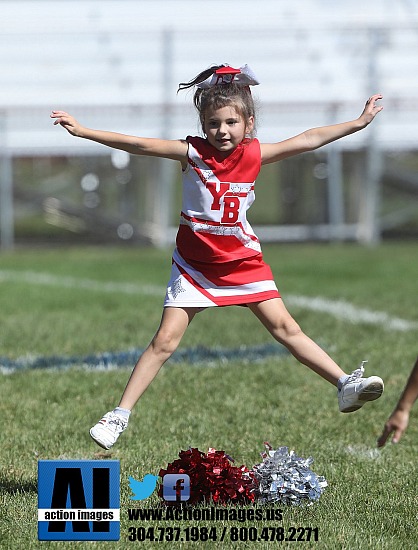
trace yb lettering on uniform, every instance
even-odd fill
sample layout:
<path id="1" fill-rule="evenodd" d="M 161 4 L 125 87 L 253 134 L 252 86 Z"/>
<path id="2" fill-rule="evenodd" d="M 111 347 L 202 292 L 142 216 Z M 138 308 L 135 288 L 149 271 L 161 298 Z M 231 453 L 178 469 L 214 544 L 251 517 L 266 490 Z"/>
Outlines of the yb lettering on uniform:
<path id="1" fill-rule="evenodd" d="M 240 201 L 240 197 L 245 198 L 251 189 L 251 184 L 244 184 L 240 187 L 238 192 L 230 188 L 234 186 L 230 183 L 219 182 L 217 183 L 207 181 L 206 186 L 213 198 L 213 202 L 211 206 L 211 210 L 222 210 L 223 205 L 223 211 L 220 223 L 225 224 L 235 224 L 239 217 Z"/>
<path id="2" fill-rule="evenodd" d="M 120 536 L 120 462 L 115 460 L 92 461 L 84 460 L 44 460 L 38 462 L 38 540 L 73 541 L 119 540 Z"/>

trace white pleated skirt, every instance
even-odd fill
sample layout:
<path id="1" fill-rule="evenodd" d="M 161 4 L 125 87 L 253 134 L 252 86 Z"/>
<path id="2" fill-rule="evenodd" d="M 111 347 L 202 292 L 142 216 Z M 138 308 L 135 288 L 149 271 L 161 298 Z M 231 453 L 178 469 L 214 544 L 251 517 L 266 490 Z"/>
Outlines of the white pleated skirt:
<path id="1" fill-rule="evenodd" d="M 189 263 L 185 261 L 176 248 L 173 254 L 172 270 L 163 307 L 194 307 L 199 308 L 241 305 L 268 300 L 274 298 L 280 298 L 280 294 L 274 281 L 270 266 L 264 262 L 261 253 L 249 258 L 221 263 Z"/>

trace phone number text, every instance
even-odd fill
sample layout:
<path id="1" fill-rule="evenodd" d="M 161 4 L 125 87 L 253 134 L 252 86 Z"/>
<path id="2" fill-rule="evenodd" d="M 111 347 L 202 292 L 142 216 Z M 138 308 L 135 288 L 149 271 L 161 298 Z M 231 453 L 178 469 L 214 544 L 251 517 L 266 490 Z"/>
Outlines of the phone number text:
<path id="1" fill-rule="evenodd" d="M 207 541 L 250 541 L 254 542 L 263 541 L 292 542 L 305 542 L 312 541 L 317 542 L 319 538 L 318 528 L 306 527 L 261 527 L 212 527 L 196 526 L 183 528 L 177 527 L 129 527 L 128 541 L 137 542 L 151 541 L 155 542 L 170 541 L 184 541 L 188 542 Z"/>

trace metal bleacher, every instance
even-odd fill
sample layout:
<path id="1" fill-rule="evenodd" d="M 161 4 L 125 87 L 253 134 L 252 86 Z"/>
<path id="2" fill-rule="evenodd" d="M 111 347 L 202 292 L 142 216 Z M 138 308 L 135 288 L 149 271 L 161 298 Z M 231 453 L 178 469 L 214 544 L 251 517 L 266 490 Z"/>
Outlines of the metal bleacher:
<path id="1" fill-rule="evenodd" d="M 367 97 L 374 91 L 382 91 L 389 111 L 381 125 L 381 139 L 388 146 L 410 145 L 418 117 L 416 97 L 418 88 L 418 10 L 413 2 L 374 2 L 372 10 L 357 0 L 345 1 L 344 6 L 325 0 L 303 0 L 296 3 L 285 0 L 264 2 L 259 12 L 249 1 L 212 2 L 213 9 L 200 13 L 205 3 L 186 0 L 175 2 L 121 0 L 117 2 L 63 0 L 53 5 L 47 0 L 34 1 L 1 1 L 0 37 L 0 111 L 7 133 L 6 146 L 13 151 L 49 149 L 52 154 L 78 145 L 52 130 L 47 114 L 52 108 L 74 109 L 98 126 L 113 127 L 117 120 L 120 129 L 159 135 L 162 129 L 176 137 L 196 128 L 195 117 L 190 105 L 190 96 L 175 94 L 178 82 L 186 80 L 211 63 L 228 62 L 234 65 L 248 62 L 263 83 L 255 90 L 263 107 L 260 135 L 263 139 L 278 139 L 306 126 L 357 115 Z M 161 106 L 168 103 L 172 109 L 169 122 L 160 120 L 168 111 Z M 345 141 L 343 146 L 349 147 L 357 141 L 355 137 Z M 239 6 L 237 25 L 232 19 Z M 222 7 L 222 17 L 217 16 L 217 9 Z M 395 109 L 397 117 L 390 116 Z"/>
<path id="2" fill-rule="evenodd" d="M 52 109 L 68 110 L 88 126 L 147 136 L 178 138 L 199 131 L 190 93 L 175 94 L 178 83 L 189 79 L 212 63 L 227 62 L 234 66 L 248 62 L 263 83 L 253 91 L 261 104 L 258 137 L 264 141 L 278 141 L 310 127 L 353 118 L 359 115 L 367 98 L 374 92 L 384 93 L 385 114 L 373 126 L 373 132 L 361 132 L 338 142 L 338 148 L 352 150 L 367 146 L 372 139 L 384 151 L 411 150 L 417 149 L 418 102 L 418 2 L 379 0 L 368 4 L 359 0 L 351 0 L 341 3 L 330 0 L 268 0 L 258 4 L 251 0 L 210 1 L 190 0 L 63 0 L 57 1 L 3 0 L 0 4 L 0 151 L 1 157 L 27 156 L 104 155 L 110 153 L 104 147 L 72 138 L 52 125 L 49 114 Z"/>

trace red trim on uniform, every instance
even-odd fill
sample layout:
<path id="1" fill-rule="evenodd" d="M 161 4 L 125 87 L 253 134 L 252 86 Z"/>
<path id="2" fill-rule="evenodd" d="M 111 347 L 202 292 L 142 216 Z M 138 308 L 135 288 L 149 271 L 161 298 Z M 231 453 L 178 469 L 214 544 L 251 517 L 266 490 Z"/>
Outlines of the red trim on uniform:
<path id="1" fill-rule="evenodd" d="M 208 299 L 214 303 L 218 305 L 216 301 L 211 294 L 210 294 L 200 285 L 180 266 L 175 262 L 176 265 L 178 269 L 184 278 L 194 287 L 199 291 Z"/>
<path id="2" fill-rule="evenodd" d="M 260 143 L 256 138 L 252 139 L 244 139 L 227 157 L 223 157 L 223 153 L 215 149 L 205 138 L 197 137 L 187 136 L 186 141 L 191 144 L 198 154 L 202 162 L 206 165 L 208 169 L 212 170 L 219 181 L 235 183 L 244 183 L 255 182 L 261 168 L 261 160 Z M 188 155 L 188 162 L 195 169 L 196 163 Z M 244 155 L 245 161 L 241 162 Z"/>
<path id="3" fill-rule="evenodd" d="M 215 227 L 226 227 L 224 228 L 233 227 L 239 227 L 243 234 L 255 242 L 260 242 L 256 235 L 251 234 L 246 232 L 241 222 L 237 222 L 230 224 L 217 222 L 213 220 L 209 220 L 201 218 L 191 217 L 181 211 L 181 217 L 193 223 L 206 224 Z M 213 235 L 213 232 L 208 234 L 215 236 L 221 236 L 219 235 Z M 193 230 L 187 225 L 184 226 L 188 227 L 192 232 Z M 204 231 L 199 231 L 196 233 L 204 233 Z"/>
<path id="4" fill-rule="evenodd" d="M 211 294 L 189 275 L 178 263 L 174 261 L 175 264 L 182 275 L 188 282 L 208 299 L 218 306 L 242 305 L 245 304 L 258 302 L 281 297 L 277 290 L 269 290 L 241 295 L 221 296 L 216 297 Z M 250 282 L 257 282 L 252 279 Z M 229 283 L 227 286 L 231 286 Z M 222 286 L 221 284 L 216 286 Z"/>
<path id="5" fill-rule="evenodd" d="M 281 298 L 277 291 L 270 290 L 262 292 L 258 293 L 250 294 L 240 297 L 220 297 L 214 300 L 217 304 L 219 306 L 244 305 L 252 303 L 262 302 L 270 299 Z"/>
<path id="6" fill-rule="evenodd" d="M 204 259 L 206 264 L 214 262 L 221 263 L 252 257 L 257 255 L 261 252 L 250 247 L 246 247 L 235 237 L 226 239 L 221 235 L 215 235 L 203 232 L 195 233 L 186 225 L 181 224 L 178 231 L 177 247 L 181 255 L 187 263 Z M 199 247 L 199 254 L 194 258 L 193 251 Z M 237 247 L 237 241 L 241 246 Z"/>
<path id="7" fill-rule="evenodd" d="M 202 263 L 188 260 L 187 264 L 200 273 L 211 283 L 218 287 L 229 286 L 238 286 L 246 284 L 255 283 L 262 281 L 273 281 L 274 279 L 270 266 L 263 261 L 261 253 L 256 256 L 248 258 L 243 258 L 233 261 L 221 263 L 206 263 L 202 265 Z"/>

